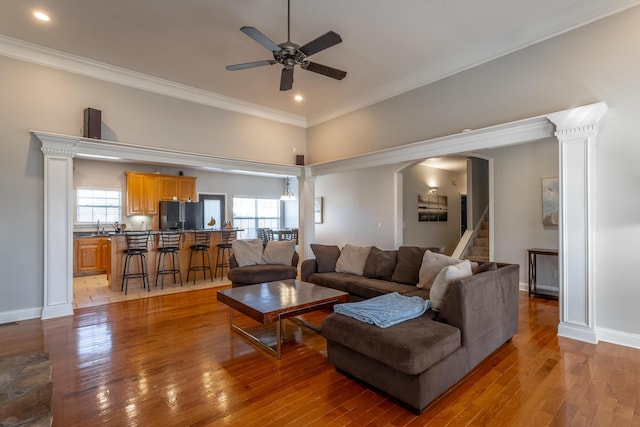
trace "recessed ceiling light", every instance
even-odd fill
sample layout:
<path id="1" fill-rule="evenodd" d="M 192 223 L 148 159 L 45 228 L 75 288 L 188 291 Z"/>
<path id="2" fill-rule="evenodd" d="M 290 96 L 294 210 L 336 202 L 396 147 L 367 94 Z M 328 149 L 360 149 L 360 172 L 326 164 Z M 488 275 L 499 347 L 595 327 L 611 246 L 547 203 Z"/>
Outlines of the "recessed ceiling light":
<path id="1" fill-rule="evenodd" d="M 35 11 L 33 14 L 35 18 L 41 21 L 47 22 L 50 21 L 50 17 L 45 13 L 41 11 Z"/>
<path id="2" fill-rule="evenodd" d="M 302 95 L 298 94 L 297 93 L 294 97 L 294 100 L 297 102 L 301 102 L 303 99 Z"/>

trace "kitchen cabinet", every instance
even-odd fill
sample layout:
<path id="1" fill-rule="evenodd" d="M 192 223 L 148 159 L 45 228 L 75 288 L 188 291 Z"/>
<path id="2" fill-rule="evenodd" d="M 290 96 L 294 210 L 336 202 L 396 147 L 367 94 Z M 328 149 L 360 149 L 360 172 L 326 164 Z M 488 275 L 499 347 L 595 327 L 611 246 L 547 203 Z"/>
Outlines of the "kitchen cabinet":
<path id="1" fill-rule="evenodd" d="M 175 200 L 172 198 L 176 197 L 178 201 L 195 201 L 197 197 L 196 190 L 196 177 L 178 176 L 162 175 L 158 175 L 158 199 L 162 201 L 168 201 Z"/>
<path id="2" fill-rule="evenodd" d="M 158 178 L 157 174 L 151 174 L 135 172 L 125 172 L 126 176 L 126 198 L 127 202 L 126 211 L 126 216 L 137 215 L 156 215 L 158 212 Z"/>
<path id="3" fill-rule="evenodd" d="M 74 276 L 82 276 L 100 274 L 105 274 L 107 271 L 107 267 L 110 257 L 110 242 L 108 237 L 88 237 L 86 238 L 74 238 Z"/>

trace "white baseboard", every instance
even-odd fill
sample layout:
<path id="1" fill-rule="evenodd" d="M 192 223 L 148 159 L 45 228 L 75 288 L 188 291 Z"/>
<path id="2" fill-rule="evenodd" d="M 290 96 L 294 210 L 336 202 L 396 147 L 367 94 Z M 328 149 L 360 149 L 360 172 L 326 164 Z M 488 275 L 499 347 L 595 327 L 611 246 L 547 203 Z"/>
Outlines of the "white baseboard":
<path id="1" fill-rule="evenodd" d="M 60 317 L 69 316 L 74 314 L 73 305 L 66 303 L 64 304 L 58 304 L 44 307 L 41 314 L 41 318 L 44 320 L 52 318 Z"/>
<path id="2" fill-rule="evenodd" d="M 572 339 L 589 343 L 593 344 L 597 344 L 598 340 L 597 336 L 594 330 L 584 326 L 576 325 L 564 322 L 560 322 L 558 326 L 558 336 Z"/>
<path id="3" fill-rule="evenodd" d="M 528 292 L 529 290 L 529 288 L 528 283 L 524 282 L 519 282 L 519 290 L 521 291 Z"/>
<path id="4" fill-rule="evenodd" d="M 600 328 L 596 327 L 596 334 L 599 340 L 614 344 L 635 348 L 640 349 L 640 335 L 613 330 L 605 328 Z"/>
<path id="5" fill-rule="evenodd" d="M 16 322 L 29 319 L 40 318 L 42 311 L 42 307 L 33 307 L 35 308 L 30 308 L 12 311 L 0 312 L 0 324 Z"/>

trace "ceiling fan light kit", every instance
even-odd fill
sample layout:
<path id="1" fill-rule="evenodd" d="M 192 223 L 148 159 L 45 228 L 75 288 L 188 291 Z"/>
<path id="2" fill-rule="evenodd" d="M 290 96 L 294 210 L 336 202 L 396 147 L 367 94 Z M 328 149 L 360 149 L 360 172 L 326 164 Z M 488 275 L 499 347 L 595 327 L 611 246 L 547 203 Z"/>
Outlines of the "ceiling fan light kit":
<path id="1" fill-rule="evenodd" d="M 280 90 L 285 91 L 292 89 L 294 68 L 297 64 L 303 69 L 317 73 L 334 79 L 341 80 L 345 77 L 347 72 L 307 60 L 308 57 L 312 55 L 342 42 L 340 35 L 333 31 L 328 32 L 300 47 L 300 46 L 290 41 L 290 0 L 288 1 L 287 41 L 279 44 L 275 43 L 256 28 L 247 26 L 242 27 L 241 31 L 272 52 L 274 59 L 257 61 L 226 66 L 227 70 L 234 71 L 279 63 L 284 66 L 281 73 Z"/>

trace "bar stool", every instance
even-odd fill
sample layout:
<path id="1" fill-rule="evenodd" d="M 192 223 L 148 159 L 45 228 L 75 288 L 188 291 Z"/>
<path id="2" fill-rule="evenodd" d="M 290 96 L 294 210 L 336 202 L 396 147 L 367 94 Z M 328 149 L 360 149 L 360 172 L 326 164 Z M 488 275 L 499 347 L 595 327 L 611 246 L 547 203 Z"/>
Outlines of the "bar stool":
<path id="1" fill-rule="evenodd" d="M 237 230 L 229 230 L 221 229 L 221 242 L 217 246 L 218 249 L 217 254 L 217 260 L 215 272 L 215 277 L 217 277 L 217 273 L 219 266 L 221 269 L 221 281 L 224 276 L 224 269 L 226 266 L 229 270 L 229 262 L 230 252 L 232 247 L 232 243 L 237 237 Z M 227 254 L 227 258 L 225 260 L 225 250 Z"/>
<path id="2" fill-rule="evenodd" d="M 210 280 L 213 281 L 213 271 L 211 265 L 209 250 L 210 246 L 210 232 L 205 230 L 196 230 L 194 233 L 194 245 L 190 246 L 191 251 L 190 255 L 187 282 L 189 281 L 189 278 L 192 271 L 194 272 L 194 285 L 196 282 L 198 271 L 203 271 L 203 279 L 206 279 L 206 272 L 208 269 L 210 276 Z M 198 266 L 198 253 L 200 253 L 202 258 L 202 264 Z M 192 266 L 192 259 L 194 259 L 194 252 L 195 254 L 195 261 Z M 205 255 L 206 257 L 207 263 L 205 263 Z"/>
<path id="3" fill-rule="evenodd" d="M 174 285 L 176 282 L 176 273 L 180 280 L 180 285 L 183 285 L 180 267 L 180 257 L 178 252 L 180 249 L 180 242 L 182 235 L 182 231 L 161 231 L 159 238 L 161 245 L 158 249 L 158 256 L 155 281 L 156 288 L 158 284 L 158 276 L 162 275 L 161 286 L 162 290 L 164 287 L 164 277 L 167 273 L 173 275 Z M 171 268 L 166 268 L 166 259 L 169 255 L 171 262 Z"/>
<path id="4" fill-rule="evenodd" d="M 150 231 L 143 231 L 141 232 L 125 232 L 125 236 L 127 245 L 127 249 L 122 251 L 126 254 L 125 258 L 121 289 L 126 295 L 128 291 L 128 282 L 130 278 L 142 278 L 143 288 L 146 287 L 150 292 L 150 289 L 146 259 L 145 255 L 148 251 L 147 247 Z M 139 271 L 132 273 L 130 271 L 132 257 L 136 257 L 139 259 L 140 267 Z"/>

